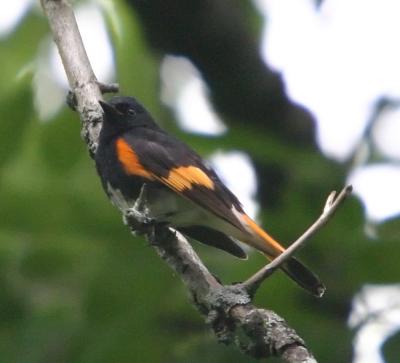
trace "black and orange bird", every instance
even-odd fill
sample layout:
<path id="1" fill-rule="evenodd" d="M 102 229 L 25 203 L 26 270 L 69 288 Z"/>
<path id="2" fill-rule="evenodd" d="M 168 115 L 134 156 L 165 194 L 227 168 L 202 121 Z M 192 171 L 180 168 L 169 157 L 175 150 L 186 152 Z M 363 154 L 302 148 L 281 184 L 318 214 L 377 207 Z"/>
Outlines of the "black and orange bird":
<path id="1" fill-rule="evenodd" d="M 121 208 L 118 201 L 112 198 L 117 194 L 123 196 L 124 204 L 133 207 L 145 184 L 147 216 L 156 223 L 167 224 L 187 237 L 226 251 L 239 258 L 246 258 L 246 254 L 236 241 L 240 241 L 258 250 L 271 260 L 286 250 L 263 229 L 245 213 L 239 200 L 223 183 L 212 168 L 191 148 L 159 127 L 145 108 L 132 97 L 115 97 L 107 102 L 99 101 L 104 113 L 104 121 L 100 135 L 98 148 L 95 156 L 96 166 L 106 192 L 115 204 Z M 325 288 L 316 276 L 296 258 L 292 257 L 280 267 L 288 276 L 312 294 L 321 297 Z"/>

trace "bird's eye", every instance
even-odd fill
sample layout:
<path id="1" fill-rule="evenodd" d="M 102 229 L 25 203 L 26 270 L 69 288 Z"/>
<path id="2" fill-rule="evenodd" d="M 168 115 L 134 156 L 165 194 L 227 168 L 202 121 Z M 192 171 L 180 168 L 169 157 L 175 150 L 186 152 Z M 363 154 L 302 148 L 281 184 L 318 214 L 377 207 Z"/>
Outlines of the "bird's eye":
<path id="1" fill-rule="evenodd" d="M 136 115 L 136 111 L 134 109 L 130 108 L 127 110 L 127 114 L 131 116 L 132 116 Z"/>

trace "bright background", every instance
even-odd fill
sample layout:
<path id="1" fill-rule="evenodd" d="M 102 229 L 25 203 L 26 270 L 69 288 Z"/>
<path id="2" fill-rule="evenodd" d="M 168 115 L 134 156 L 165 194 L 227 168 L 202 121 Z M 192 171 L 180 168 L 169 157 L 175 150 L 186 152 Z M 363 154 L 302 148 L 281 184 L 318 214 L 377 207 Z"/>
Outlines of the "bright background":
<path id="1" fill-rule="evenodd" d="M 336 218 L 303 252 L 304 259 L 327 281 L 328 293 L 323 300 L 314 301 L 278 275 L 267 284 L 256 300 L 259 305 L 278 310 L 304 337 L 322 362 L 395 362 L 399 355 L 400 291 L 398 262 L 400 229 L 397 217 L 400 211 L 400 113 L 399 109 L 400 83 L 398 37 L 400 33 L 400 4 L 394 0 L 324 0 L 319 6 L 312 0 L 256 0 L 248 21 L 258 24 L 261 55 L 270 67 L 282 73 L 288 95 L 294 101 L 307 107 L 317 119 L 317 142 L 322 157 L 288 146 L 270 136 L 235 127 L 214 108 L 209 96 L 212 92 L 188 58 L 154 52 L 147 42 L 134 11 L 122 1 L 79 1 L 76 6 L 76 15 L 88 53 L 99 80 L 120 82 L 123 93 L 137 96 L 164 124 L 208 158 L 251 215 L 258 216 L 274 234 L 287 241 L 294 238 L 316 217 L 330 188 L 352 183 L 358 200 L 348 201 Z M 0 77 L 0 197 L 2 207 L 0 213 L 0 362 L 68 362 L 131 362 L 140 357 L 142 361 L 201 362 L 252 361 L 237 355 L 234 349 L 218 346 L 188 302 L 182 285 L 142 241 L 129 236 L 115 211 L 104 197 L 91 162 L 80 139 L 78 117 L 67 109 L 64 102 L 67 87 L 63 70 L 38 3 L 28 0 L 4 2 L 0 16 L 0 57 L 3 67 Z M 247 276 L 263 262 L 259 256 L 253 255 L 248 263 L 242 263 L 200 245 L 199 250 L 209 266 L 226 281 L 237 281 Z M 290 184 L 274 208 L 257 202 L 264 186 L 254 166 L 282 164 Z"/>

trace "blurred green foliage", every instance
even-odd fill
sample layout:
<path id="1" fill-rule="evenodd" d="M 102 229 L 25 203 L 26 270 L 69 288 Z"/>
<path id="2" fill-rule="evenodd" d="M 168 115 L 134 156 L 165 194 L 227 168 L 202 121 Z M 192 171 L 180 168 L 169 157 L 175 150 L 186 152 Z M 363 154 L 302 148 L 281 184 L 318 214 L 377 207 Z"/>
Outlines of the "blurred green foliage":
<path id="1" fill-rule="evenodd" d="M 102 190 L 93 164 L 79 135 L 79 117 L 65 106 L 49 123 L 40 121 L 33 105 L 32 74 L 28 71 L 21 77 L 16 76 L 36 59 L 39 42 L 48 34 L 46 18 L 32 11 L 9 37 L 0 41 L 0 57 L 3 61 L 0 78 L 0 362 L 40 363 L 47 362 L 103 363 L 116 362 L 174 362 L 178 363 L 249 362 L 253 360 L 238 353 L 235 348 L 218 345 L 201 318 L 192 306 L 180 281 L 156 255 L 143 239 L 132 237 L 122 223 L 118 211 L 111 206 Z M 301 254 L 303 258 L 325 280 L 328 290 L 325 299 L 317 300 L 307 295 L 279 273 L 267 281 L 256 298 L 257 304 L 274 310 L 286 318 L 306 340 L 321 362 L 345 362 L 350 360 L 353 334 L 346 324 L 352 297 L 364 283 L 386 283 L 398 281 L 399 221 L 395 220 L 381 227 L 381 241 L 368 241 L 363 232 L 363 212 L 359 202 L 353 199 L 348 201 L 329 224 Z M 262 218 L 270 231 L 283 240 L 294 240 L 317 216 L 327 194 L 333 187 L 340 188 L 344 182 L 346 170 L 314 152 L 293 147 L 245 126 L 233 129 L 223 137 L 211 139 L 185 134 L 177 129 L 166 110 L 160 107 L 158 83 L 158 59 L 147 47 L 139 26 L 133 14 L 122 3 L 116 3 L 124 35 L 122 40 L 112 33 L 118 77 L 123 93 L 134 95 L 143 101 L 157 118 L 164 119 L 176 133 L 205 155 L 217 149 L 240 149 L 246 151 L 259 163 L 280 163 L 290 176 L 285 195 L 273 211 L 263 210 Z M 224 282 L 241 281 L 264 263 L 263 257 L 253 254 L 248 262 L 241 262 L 216 250 L 195 245 L 207 264 Z M 390 356 L 400 356 L 399 345 L 390 344 Z"/>

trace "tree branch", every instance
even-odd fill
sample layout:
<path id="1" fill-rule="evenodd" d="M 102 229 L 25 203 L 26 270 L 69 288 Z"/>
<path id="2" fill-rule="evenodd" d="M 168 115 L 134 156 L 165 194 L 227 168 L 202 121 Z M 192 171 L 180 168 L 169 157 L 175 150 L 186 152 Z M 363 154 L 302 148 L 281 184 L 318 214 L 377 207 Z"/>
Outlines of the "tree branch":
<path id="1" fill-rule="evenodd" d="M 101 128 L 102 112 L 98 100 L 102 99 L 102 94 L 95 75 L 93 71 L 85 49 L 83 43 L 72 8 L 67 0 L 41 0 L 42 7 L 49 21 L 54 40 L 56 44 L 72 91 L 75 96 L 76 103 L 75 107 L 81 117 L 82 125 L 82 130 L 81 134 L 88 146 L 91 156 L 93 156 L 97 148 L 99 132 Z"/>
<path id="2" fill-rule="evenodd" d="M 171 229 L 155 229 L 155 235 L 150 239 L 153 246 L 161 257 L 181 278 L 191 294 L 194 303 L 197 308 L 206 318 L 207 323 L 211 326 L 219 342 L 226 344 L 236 344 L 243 353 L 259 359 L 271 356 L 280 356 L 283 362 L 294 363 L 315 363 L 316 361 L 305 345 L 304 341 L 292 328 L 288 326 L 285 320 L 272 311 L 258 308 L 252 304 L 250 296 L 242 284 L 232 285 L 221 285 L 204 265 L 186 239 L 178 232 Z M 129 225 L 136 222 L 127 220 Z"/>
<path id="3" fill-rule="evenodd" d="M 299 249 L 304 246 L 305 242 L 309 240 L 318 230 L 324 226 L 333 215 L 339 206 L 352 191 L 352 186 L 350 185 L 342 189 L 342 190 L 337 196 L 335 191 L 331 192 L 327 199 L 322 213 L 316 221 L 294 242 L 281 254 L 271 262 L 265 266 L 243 283 L 243 285 L 250 294 L 253 295 L 264 280 L 268 277 L 275 271 Z M 324 291 L 321 291 L 321 297 Z"/>
<path id="4" fill-rule="evenodd" d="M 280 317 L 272 311 L 257 308 L 252 303 L 248 292 L 242 284 L 225 286 L 220 284 L 204 265 L 185 238 L 177 232 L 168 227 L 154 225 L 145 233 L 148 239 L 160 256 L 181 278 L 193 297 L 193 302 L 211 326 L 220 342 L 227 344 L 234 343 L 246 354 L 259 358 L 265 358 L 272 355 L 280 356 L 285 363 L 315 362 L 312 354 L 308 351 L 302 338 Z M 70 86 L 76 98 L 76 109 L 80 115 L 82 123 L 82 135 L 87 144 L 91 156 L 95 155 L 102 119 L 102 113 L 98 102 L 101 98 L 101 91 L 111 87 L 100 87 L 93 72 L 82 42 L 73 12 L 67 0 L 40 0 L 47 17 L 67 75 Z M 138 224 L 142 224 L 146 217 L 132 213 L 132 208 L 121 209 L 125 221 L 132 230 L 137 230 Z"/>

